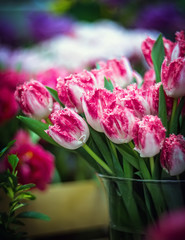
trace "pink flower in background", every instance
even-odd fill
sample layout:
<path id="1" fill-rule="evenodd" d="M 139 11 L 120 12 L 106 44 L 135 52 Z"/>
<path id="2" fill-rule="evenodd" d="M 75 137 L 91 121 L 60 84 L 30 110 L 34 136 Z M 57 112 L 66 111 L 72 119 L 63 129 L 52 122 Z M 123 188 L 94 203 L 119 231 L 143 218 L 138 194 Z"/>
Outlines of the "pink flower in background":
<path id="1" fill-rule="evenodd" d="M 151 86 L 152 86 L 156 83 L 156 79 L 155 72 L 153 68 L 149 69 L 149 70 L 145 72 L 144 77 L 144 81 L 142 85 L 142 89 L 146 90 Z"/>
<path id="2" fill-rule="evenodd" d="M 6 69 L 8 70 L 1 70 L 0 73 L 0 87 L 8 87 L 9 89 L 10 90 L 15 91 L 17 85 L 23 84 L 25 82 L 29 80 L 29 74 L 24 72 L 18 72 L 14 70 Z"/>
<path id="3" fill-rule="evenodd" d="M 168 64 L 168 61 L 166 57 L 164 61 L 163 61 L 161 69 L 161 79 L 166 95 L 171 97 L 176 98 L 180 97 L 185 96 L 185 58 L 182 58 L 180 57 L 172 61 Z"/>
<path id="4" fill-rule="evenodd" d="M 101 119 L 101 125 L 104 132 L 109 139 L 113 142 L 117 144 L 127 143 L 131 141 L 133 137 L 133 127 L 137 119 L 136 118 L 132 110 L 128 109 L 128 108 L 118 105 L 113 109 L 108 109 L 103 113 L 103 117 Z"/>
<path id="5" fill-rule="evenodd" d="M 76 74 L 71 74 L 70 76 L 63 78 L 59 78 L 58 80 L 57 89 L 59 98 L 64 105 L 77 111 L 81 114 L 83 112 L 81 100 L 83 94 L 88 92 L 94 89 L 96 81 L 95 77 L 92 73 L 85 70 L 84 71 Z"/>
<path id="6" fill-rule="evenodd" d="M 95 90 L 83 95 L 82 102 L 83 110 L 86 117 L 87 121 L 92 128 L 99 132 L 103 132 L 102 128 L 100 124 L 100 123 L 103 113 L 106 109 L 106 108 L 110 108 L 113 109 L 113 107 L 112 103 L 115 102 L 116 99 L 114 94 L 109 91 L 105 89 L 97 89 Z"/>
<path id="7" fill-rule="evenodd" d="M 158 222 L 154 225 L 149 227 L 149 228 L 147 231 L 145 240 L 184 240 L 185 232 L 185 209 L 180 209 L 173 211 L 162 216 Z"/>
<path id="8" fill-rule="evenodd" d="M 141 119 L 144 116 L 150 114 L 150 108 L 148 103 L 143 96 L 142 91 L 141 89 L 138 89 L 136 84 L 132 84 L 128 86 L 126 90 L 120 90 L 119 88 L 115 88 L 114 91 L 114 93 L 117 99 L 117 102 L 121 104 L 122 106 L 130 109 L 134 111 L 135 116 Z"/>
<path id="9" fill-rule="evenodd" d="M 132 82 L 133 78 L 132 69 L 129 60 L 125 57 L 123 57 L 119 60 L 115 59 L 109 60 L 106 62 L 102 62 L 104 61 L 99 62 L 100 67 L 110 69 L 112 73 L 111 81 L 115 82 L 116 86 L 119 86 L 123 88 L 130 84 Z"/>
<path id="10" fill-rule="evenodd" d="M 17 114 L 18 110 L 18 105 L 14 97 L 14 95 L 13 91 L 9 90 L 9 88 L 5 87 L 0 87 L 0 125 L 14 117 Z"/>
<path id="11" fill-rule="evenodd" d="M 178 175 L 184 171 L 185 169 L 185 140 L 183 136 L 181 135 L 176 135 L 172 134 L 168 137 L 170 138 L 166 138 L 161 152 L 160 158 L 161 166 L 172 176 Z"/>
<path id="12" fill-rule="evenodd" d="M 24 113 L 25 114 L 36 119 L 40 120 L 48 117 L 52 110 L 53 102 L 52 97 L 43 84 L 37 81 L 33 80 L 32 80 L 20 86 L 18 86 L 15 92 L 15 97 L 21 108 Z"/>
<path id="13" fill-rule="evenodd" d="M 143 117 L 142 121 L 137 121 L 134 127 L 134 137 L 133 139 L 135 144 L 135 148 L 134 149 L 139 153 L 141 157 L 152 157 L 159 153 L 163 145 L 165 138 L 165 134 L 166 130 L 162 124 L 161 119 L 156 116 L 148 115 Z"/>
<path id="14" fill-rule="evenodd" d="M 150 67 L 153 67 L 153 64 L 151 54 L 153 46 L 154 46 L 155 40 L 154 40 L 149 37 L 147 37 L 142 43 L 141 48 L 146 61 Z M 171 59 L 171 55 L 174 47 L 174 43 L 167 39 L 163 38 L 165 53 L 165 54 L 169 60 Z"/>
<path id="15" fill-rule="evenodd" d="M 44 85 L 54 89 L 56 90 L 57 80 L 57 78 L 61 77 L 62 78 L 66 77 L 68 74 L 67 70 L 63 69 L 58 69 L 52 68 L 45 71 L 41 72 L 39 72 L 35 77 L 36 79 Z"/>
<path id="16" fill-rule="evenodd" d="M 88 139 L 89 135 L 89 130 L 87 125 L 83 118 L 79 116 L 76 112 L 68 108 L 64 108 L 64 109 L 53 113 L 51 116 L 51 123 L 52 121 L 53 125 L 48 127 L 50 128 L 45 132 L 54 139 L 57 143 L 65 148 L 70 149 L 76 149 L 80 147 L 84 144 L 85 144 Z"/>
<path id="17" fill-rule="evenodd" d="M 42 190 L 46 189 L 48 183 L 50 183 L 52 177 L 54 172 L 54 156 L 49 152 L 45 150 L 44 150 L 42 146 L 38 144 L 33 144 L 30 139 L 28 133 L 22 130 L 19 130 L 16 135 L 15 137 L 16 141 L 15 144 L 10 150 L 9 154 L 15 154 L 19 157 L 19 162 L 17 167 L 18 173 L 18 181 L 22 184 L 34 183 L 38 189 Z M 6 169 L 10 166 L 6 158 L 3 164 Z"/>

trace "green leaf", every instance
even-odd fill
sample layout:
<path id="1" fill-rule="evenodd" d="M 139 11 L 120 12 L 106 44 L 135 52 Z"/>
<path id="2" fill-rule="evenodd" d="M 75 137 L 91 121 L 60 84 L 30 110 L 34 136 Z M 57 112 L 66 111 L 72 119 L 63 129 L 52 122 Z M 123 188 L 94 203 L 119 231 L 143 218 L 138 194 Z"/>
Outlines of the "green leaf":
<path id="1" fill-rule="evenodd" d="M 105 77 L 104 78 L 104 88 L 105 88 L 110 91 L 113 92 L 114 87 L 110 79 L 106 80 L 108 79 Z"/>
<path id="2" fill-rule="evenodd" d="M 125 161 L 127 161 L 134 167 L 138 170 L 139 170 L 138 158 L 131 153 L 132 149 L 131 151 L 127 146 L 123 144 L 121 145 L 116 145 L 115 143 L 115 146 L 123 157 Z"/>
<path id="3" fill-rule="evenodd" d="M 179 103 L 174 115 L 174 116 L 169 132 L 170 134 L 174 133 L 172 134 L 178 134 L 179 126 L 180 122 L 179 124 L 179 120 L 181 113 L 183 107 L 185 102 L 185 97 L 182 97 L 180 103 Z"/>
<path id="4" fill-rule="evenodd" d="M 45 86 L 55 100 L 63 107 L 65 107 L 64 104 L 62 104 L 58 96 L 58 92 L 55 90 L 47 86 Z"/>
<path id="5" fill-rule="evenodd" d="M 13 140 L 9 142 L 6 147 L 2 149 L 0 153 L 0 157 L 2 157 L 5 152 L 14 144 L 16 140 Z"/>
<path id="6" fill-rule="evenodd" d="M 16 203 L 14 207 L 12 207 L 11 211 L 15 211 L 14 212 L 19 209 L 29 204 L 26 203 L 18 203 L 17 205 Z"/>
<path id="7" fill-rule="evenodd" d="M 162 34 L 160 34 L 153 47 L 151 54 L 152 59 L 153 63 L 156 76 L 156 82 L 160 82 L 161 80 L 160 76 L 161 70 L 161 66 L 165 56 L 164 44 L 163 43 Z"/>
<path id="8" fill-rule="evenodd" d="M 43 139 L 48 142 L 56 146 L 62 147 L 54 141 L 45 131 L 45 130 L 49 128 L 48 127 L 49 125 L 45 123 L 39 121 L 31 118 L 22 116 L 18 116 L 17 118 L 23 122 L 28 128 L 37 134 Z"/>
<path id="9" fill-rule="evenodd" d="M 15 199 L 15 201 L 19 200 L 17 201 L 24 200 L 35 200 L 36 198 L 34 195 L 29 192 L 22 192 L 24 193 L 20 193 Z"/>
<path id="10" fill-rule="evenodd" d="M 15 217 L 20 218 L 31 218 L 38 219 L 46 221 L 50 221 L 50 217 L 44 214 L 38 212 L 32 211 L 28 211 L 26 212 L 22 212 Z"/>
<path id="11" fill-rule="evenodd" d="M 168 129 L 167 116 L 167 112 L 166 103 L 165 96 L 163 88 L 163 87 L 161 84 L 159 91 L 159 106 L 158 115 L 161 120 L 163 125 L 166 129 L 167 130 L 166 135 L 167 137 L 168 133 Z"/>
<path id="12" fill-rule="evenodd" d="M 12 167 L 13 171 L 13 175 L 15 172 L 15 170 L 19 161 L 19 158 L 16 156 L 18 155 L 12 154 L 8 156 L 8 161 Z"/>
<path id="13" fill-rule="evenodd" d="M 25 191 L 30 189 L 31 188 L 35 187 L 35 184 L 28 184 L 24 185 L 18 185 L 16 189 L 16 192 L 21 191 Z"/>

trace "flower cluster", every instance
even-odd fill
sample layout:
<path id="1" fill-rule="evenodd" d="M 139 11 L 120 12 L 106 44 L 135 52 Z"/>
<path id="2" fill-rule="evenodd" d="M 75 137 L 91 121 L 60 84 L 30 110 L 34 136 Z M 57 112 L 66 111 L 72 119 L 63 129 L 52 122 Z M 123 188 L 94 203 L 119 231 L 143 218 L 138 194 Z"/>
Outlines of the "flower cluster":
<path id="1" fill-rule="evenodd" d="M 142 50 L 146 60 L 150 68 L 144 76 L 144 80 L 131 66 L 128 60 L 124 57 L 97 63 L 98 68 L 89 71 L 85 70 L 65 77 L 60 76 L 57 80 L 56 91 L 52 91 L 52 96 L 62 104 L 52 111 L 52 99 L 44 86 L 36 81 L 32 81 L 21 86 L 16 91 L 15 96 L 25 114 L 36 119 L 50 119 L 50 123 L 47 130 L 43 129 L 56 143 L 65 148 L 72 149 L 76 149 L 83 147 L 96 162 L 102 167 L 101 171 L 114 175 L 119 175 L 118 166 L 116 168 L 114 159 L 117 159 L 117 165 L 124 167 L 124 161 L 128 161 L 135 168 L 140 171 L 143 178 L 148 168 L 147 158 L 150 158 L 150 169 L 148 177 L 154 178 L 154 169 L 158 158 L 160 158 L 162 168 L 172 176 L 180 174 L 185 170 L 185 161 L 184 116 L 182 113 L 183 109 L 185 92 L 185 36 L 183 31 L 176 33 L 176 42 L 172 42 L 160 36 L 156 41 L 148 37 L 142 44 Z M 157 53 L 161 55 L 164 53 L 159 64 L 159 57 Z M 132 160 L 134 156 L 137 159 L 135 163 Z M 119 158 L 121 153 L 123 158 Z M 113 159 L 109 161 L 109 157 Z M 145 169 L 145 173 L 141 171 Z M 143 169 L 143 162 L 145 166 Z"/>

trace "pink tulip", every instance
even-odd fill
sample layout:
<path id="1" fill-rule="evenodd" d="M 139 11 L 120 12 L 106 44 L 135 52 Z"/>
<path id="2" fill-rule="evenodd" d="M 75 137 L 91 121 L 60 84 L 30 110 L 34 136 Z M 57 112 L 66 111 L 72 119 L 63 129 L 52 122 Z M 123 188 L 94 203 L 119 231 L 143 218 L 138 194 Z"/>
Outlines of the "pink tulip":
<path id="1" fill-rule="evenodd" d="M 182 173 L 185 169 L 185 138 L 181 135 L 177 135 L 171 134 L 165 141 L 162 149 L 160 159 L 162 167 L 172 176 L 174 176 Z"/>
<path id="2" fill-rule="evenodd" d="M 64 108 L 64 109 L 54 112 L 51 116 L 51 122 L 55 125 L 49 126 L 49 130 L 46 130 L 46 133 L 54 139 L 54 141 L 65 148 L 70 149 L 76 149 L 80 147 L 84 144 L 85 144 L 88 139 L 89 135 L 89 130 L 87 125 L 83 118 L 79 116 L 76 112 L 68 108 Z"/>
<path id="3" fill-rule="evenodd" d="M 137 86 L 136 84 L 132 84 L 127 87 L 127 90 L 123 89 L 123 90 L 118 89 L 120 88 L 115 88 L 114 91 L 115 96 L 116 94 L 117 102 L 119 103 L 124 107 L 128 108 L 134 111 L 135 116 L 141 119 L 144 116 L 150 114 L 150 108 L 148 103 L 145 99 L 142 94 L 142 90 L 137 88 Z"/>
<path id="4" fill-rule="evenodd" d="M 89 94 L 84 94 L 84 95 L 82 99 L 82 104 L 85 116 L 86 116 L 87 121 L 92 128 L 99 132 L 103 132 L 100 122 L 103 114 L 103 110 L 104 112 L 106 108 L 113 108 L 113 105 L 111 106 L 112 103 L 115 102 L 115 95 L 109 91 L 105 89 L 95 89 L 95 90 L 88 93 Z"/>
<path id="5" fill-rule="evenodd" d="M 60 78 L 59 77 L 57 86 L 58 94 L 59 98 L 64 105 L 72 109 L 81 113 L 83 112 L 81 100 L 83 94 L 94 89 L 96 83 L 96 79 L 92 73 L 85 70 L 84 71 L 76 74 L 72 74 L 69 76 L 64 78 Z"/>
<path id="6" fill-rule="evenodd" d="M 136 122 L 135 126 L 133 131 L 134 137 L 133 139 L 135 144 L 135 148 L 134 149 L 138 152 L 139 152 L 141 157 L 152 157 L 159 153 L 165 139 L 165 134 L 166 130 L 163 126 L 161 120 L 156 116 L 148 115 L 143 117 L 142 121 Z"/>
<path id="7" fill-rule="evenodd" d="M 176 59 L 168 64 L 168 61 L 166 57 L 164 61 L 163 61 L 161 69 L 161 79 L 163 86 L 164 90 L 166 93 L 166 95 L 171 97 L 176 98 L 180 97 L 185 96 L 185 58 L 180 57 Z"/>
<path id="8" fill-rule="evenodd" d="M 129 109 L 120 105 L 118 105 L 113 109 L 108 109 L 103 113 L 103 117 L 101 119 L 101 125 L 104 132 L 109 139 L 113 142 L 117 144 L 127 143 L 131 141 L 133 137 L 133 127 L 137 119 L 136 118 L 132 110 Z"/>
<path id="9" fill-rule="evenodd" d="M 174 45 L 173 51 L 171 55 L 171 61 L 172 61 L 178 58 L 179 57 L 184 57 L 185 55 L 185 35 L 184 31 L 179 31 L 181 32 L 176 32 L 176 40 L 175 47 Z"/>
<path id="10" fill-rule="evenodd" d="M 156 83 L 156 79 L 155 72 L 153 68 L 149 69 L 149 70 L 145 72 L 144 77 L 144 81 L 142 85 L 142 89 L 146 90 L 151 86 L 152 86 Z"/>
<path id="11" fill-rule="evenodd" d="M 123 57 L 119 60 L 115 59 L 109 60 L 106 62 L 99 62 L 100 67 L 110 69 L 112 73 L 112 77 L 111 79 L 114 83 L 115 81 L 116 86 L 119 86 L 123 88 L 130 84 L 132 81 L 133 80 L 132 69 L 128 59 L 125 57 Z"/>
<path id="12" fill-rule="evenodd" d="M 151 86 L 146 90 L 144 94 L 145 94 L 145 98 L 147 101 L 149 105 L 151 114 L 154 115 L 158 115 L 159 107 L 159 89 L 161 85 L 161 81 L 160 83 L 157 83 L 152 86 Z M 173 98 L 166 96 L 166 93 L 165 95 L 166 105 L 167 109 L 167 113 L 168 117 L 171 115 L 173 103 Z"/>
<path id="13" fill-rule="evenodd" d="M 154 40 L 149 37 L 147 37 L 143 42 L 141 48 L 145 58 L 147 62 L 150 67 L 153 67 L 153 64 L 151 54 L 153 46 L 154 46 L 155 40 Z M 165 54 L 169 60 L 171 57 L 171 55 L 174 47 L 174 43 L 167 39 L 163 38 Z"/>
<path id="14" fill-rule="evenodd" d="M 52 98 L 50 94 L 47 90 L 42 83 L 38 82 L 39 81 L 32 80 L 32 81 L 25 83 L 22 85 L 17 87 L 16 91 L 15 92 L 15 97 L 21 108 L 24 113 L 25 114 L 36 119 L 40 120 L 48 117 L 50 113 L 52 110 L 53 102 Z"/>
<path id="15" fill-rule="evenodd" d="M 116 85 L 112 77 L 112 73 L 111 70 L 104 68 L 100 68 L 102 69 L 92 69 L 91 72 L 94 76 L 96 80 L 95 83 L 95 87 L 98 88 L 104 88 L 104 83 L 105 77 L 108 81 L 110 79 L 113 85 L 113 86 L 117 86 Z"/>

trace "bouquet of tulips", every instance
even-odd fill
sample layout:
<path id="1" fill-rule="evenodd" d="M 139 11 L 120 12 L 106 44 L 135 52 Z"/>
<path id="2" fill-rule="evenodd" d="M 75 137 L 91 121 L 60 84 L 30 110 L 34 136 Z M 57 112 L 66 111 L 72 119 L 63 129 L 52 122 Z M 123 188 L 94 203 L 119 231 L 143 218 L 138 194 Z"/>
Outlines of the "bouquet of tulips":
<path id="1" fill-rule="evenodd" d="M 27 117 L 17 117 L 42 138 L 55 145 L 79 152 L 98 173 L 110 176 L 145 180 L 178 179 L 184 179 L 185 161 L 185 109 L 184 105 L 185 93 L 185 36 L 183 31 L 176 33 L 176 41 L 172 42 L 159 35 L 158 39 L 154 40 L 149 37 L 142 43 L 142 50 L 149 67 L 143 78 L 137 72 L 133 70 L 128 60 L 124 56 L 120 60 L 115 59 L 97 62 L 97 68 L 90 71 L 85 70 L 57 80 L 56 90 L 46 87 L 36 80 L 31 80 L 16 88 L 15 96 L 23 112 Z M 152 190 L 149 185 L 146 185 L 159 212 L 163 194 L 157 188 Z M 136 204 L 132 201 L 132 209 L 137 212 Z M 150 206 L 146 203 L 148 210 L 152 213 Z"/>

